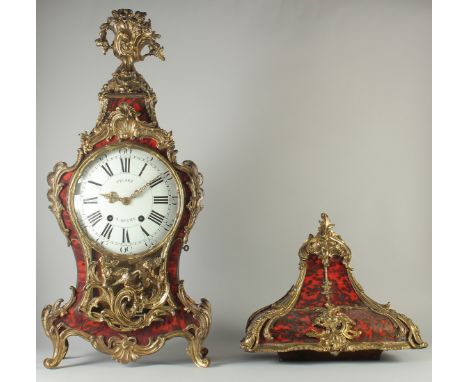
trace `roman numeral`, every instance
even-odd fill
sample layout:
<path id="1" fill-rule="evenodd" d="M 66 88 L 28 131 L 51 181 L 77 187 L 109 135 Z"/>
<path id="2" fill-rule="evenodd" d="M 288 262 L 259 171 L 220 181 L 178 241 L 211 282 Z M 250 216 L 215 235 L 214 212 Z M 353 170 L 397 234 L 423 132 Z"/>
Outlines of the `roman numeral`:
<path id="1" fill-rule="evenodd" d="M 139 176 L 141 176 L 147 166 L 147 163 L 145 163 L 139 174 Z"/>
<path id="2" fill-rule="evenodd" d="M 156 204 L 168 204 L 168 196 L 154 196 L 153 199 L 153 203 Z"/>
<path id="3" fill-rule="evenodd" d="M 163 182 L 163 180 L 161 176 L 159 176 L 153 180 L 150 184 L 151 189 L 152 188 L 159 184 Z"/>
<path id="4" fill-rule="evenodd" d="M 130 243 L 129 234 L 128 229 L 124 228 L 122 228 L 122 243 Z"/>
<path id="5" fill-rule="evenodd" d="M 162 221 L 164 220 L 164 216 L 158 213 L 153 210 L 152 210 L 148 218 L 150 220 L 159 225 L 161 225 Z"/>
<path id="6" fill-rule="evenodd" d="M 94 185 L 98 186 L 102 186 L 102 184 L 89 180 L 88 183 L 94 184 Z"/>
<path id="7" fill-rule="evenodd" d="M 107 164 L 101 166 L 105 172 L 106 172 L 108 176 L 112 176 L 114 175 L 108 163 L 105 163 Z"/>
<path id="8" fill-rule="evenodd" d="M 130 171 L 130 158 L 120 158 L 121 165 L 122 171 L 122 172 L 126 173 L 125 172 L 129 173 Z"/>
<path id="9" fill-rule="evenodd" d="M 101 234 L 101 235 L 109 240 L 113 229 L 112 225 L 109 223 L 107 223 Z"/>
<path id="10" fill-rule="evenodd" d="M 93 197 L 89 198 L 83 199 L 83 204 L 97 204 L 97 200 L 98 198 L 96 197 Z"/>
<path id="11" fill-rule="evenodd" d="M 146 236 L 150 236 L 150 235 L 141 225 L 140 227 L 141 229 Z"/>
<path id="12" fill-rule="evenodd" d="M 102 218 L 102 215 L 100 211 L 97 211 L 88 216 L 88 220 L 90 224 L 94 227 Z"/>

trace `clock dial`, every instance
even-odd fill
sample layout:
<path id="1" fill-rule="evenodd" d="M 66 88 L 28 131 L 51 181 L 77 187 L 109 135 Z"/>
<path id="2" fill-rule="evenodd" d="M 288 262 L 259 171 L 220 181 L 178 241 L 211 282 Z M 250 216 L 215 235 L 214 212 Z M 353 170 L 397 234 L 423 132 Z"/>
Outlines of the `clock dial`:
<path id="1" fill-rule="evenodd" d="M 133 255 L 145 252 L 161 243 L 171 231 L 177 219 L 180 205 L 181 192 L 174 177 L 174 173 L 167 164 L 154 153 L 134 146 L 106 149 L 87 163 L 75 185 L 73 200 L 78 223 L 91 240 L 110 252 L 126 255 Z"/>

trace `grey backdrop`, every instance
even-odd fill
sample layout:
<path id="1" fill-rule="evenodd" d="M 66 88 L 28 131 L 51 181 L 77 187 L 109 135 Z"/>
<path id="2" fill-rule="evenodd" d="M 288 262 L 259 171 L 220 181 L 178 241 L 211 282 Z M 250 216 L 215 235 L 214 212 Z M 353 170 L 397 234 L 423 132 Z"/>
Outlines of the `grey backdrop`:
<path id="1" fill-rule="evenodd" d="M 352 265 L 357 278 L 370 296 L 380 302 L 391 301 L 394 308 L 410 316 L 419 326 L 425 340 L 431 343 L 431 1 L 348 1 L 37 1 L 37 316 L 38 377 L 44 380 L 102 379 L 103 373 L 111 373 L 114 380 L 165 374 L 165 378 L 246 379 L 271 372 L 270 379 L 304 375 L 357 378 L 375 373 L 391 379 L 429 380 L 431 349 L 388 353 L 380 363 L 356 363 L 283 365 L 272 355 L 244 354 L 239 347 L 247 318 L 255 310 L 280 298 L 297 279 L 298 249 L 309 233 L 316 233 L 320 213 L 325 210 L 353 251 Z M 62 366 L 83 365 L 51 371 L 42 368 L 42 359 L 52 351 L 39 323 L 41 307 L 61 297 L 67 298 L 76 278 L 74 257 L 48 208 L 46 175 L 57 161 L 74 162 L 80 132 L 92 130 L 98 113 L 97 94 L 119 63 L 113 55 L 103 56 L 94 43 L 101 25 L 114 9 L 125 7 L 148 12 L 168 58 L 164 64 L 152 58 L 136 65 L 158 95 L 157 114 L 162 128 L 173 131 L 179 160 L 192 159 L 205 176 L 205 209 L 201 212 L 191 235 L 189 252 L 182 255 L 179 272 L 191 297 L 207 297 L 213 305 L 213 326 L 206 343 L 214 364 L 210 370 L 196 370 L 185 354 L 183 340 L 175 340 L 160 352 L 132 366 L 118 366 L 80 339 L 71 339 L 70 358 L 63 361 Z"/>

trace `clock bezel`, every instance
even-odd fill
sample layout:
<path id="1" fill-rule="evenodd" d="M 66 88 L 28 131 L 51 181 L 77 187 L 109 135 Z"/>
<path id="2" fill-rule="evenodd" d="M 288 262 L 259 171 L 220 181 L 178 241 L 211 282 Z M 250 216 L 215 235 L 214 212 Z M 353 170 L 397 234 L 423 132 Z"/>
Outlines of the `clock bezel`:
<path id="1" fill-rule="evenodd" d="M 183 186 L 179 176 L 174 168 L 168 160 L 158 151 L 150 147 L 133 142 L 123 141 L 114 143 L 110 143 L 89 154 L 80 164 L 73 175 L 70 184 L 68 192 L 68 209 L 70 212 L 70 216 L 72 223 L 76 229 L 81 243 L 104 255 L 111 256 L 119 260 L 129 260 L 140 259 L 156 252 L 172 241 L 173 237 L 179 226 L 183 213 L 185 202 L 185 194 Z M 161 241 L 144 251 L 129 255 L 111 251 L 107 249 L 90 237 L 84 228 L 80 223 L 77 215 L 74 202 L 76 186 L 83 173 L 90 163 L 100 156 L 110 151 L 123 148 L 131 148 L 143 150 L 154 156 L 166 165 L 175 181 L 179 200 L 175 221 L 171 228 L 166 234 Z"/>

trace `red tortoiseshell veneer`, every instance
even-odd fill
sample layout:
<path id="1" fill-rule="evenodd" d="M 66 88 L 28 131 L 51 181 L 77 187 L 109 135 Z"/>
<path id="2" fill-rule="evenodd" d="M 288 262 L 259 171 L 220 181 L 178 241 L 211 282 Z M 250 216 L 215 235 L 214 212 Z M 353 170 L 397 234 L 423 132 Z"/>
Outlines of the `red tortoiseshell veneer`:
<path id="1" fill-rule="evenodd" d="M 307 358 L 318 355 L 318 359 L 329 358 L 378 358 L 383 350 L 392 350 L 416 348 L 423 348 L 428 345 L 422 340 L 417 327 L 408 317 L 374 301 L 367 296 L 354 278 L 350 267 L 351 251 L 342 239 L 332 229 L 333 225 L 323 213 L 317 236 L 310 235 L 299 251 L 300 262 L 299 266 L 300 274 L 296 283 L 286 295 L 276 302 L 252 314 L 247 323 L 246 335 L 241 344 L 242 349 L 251 352 L 277 352 L 282 359 Z"/>

